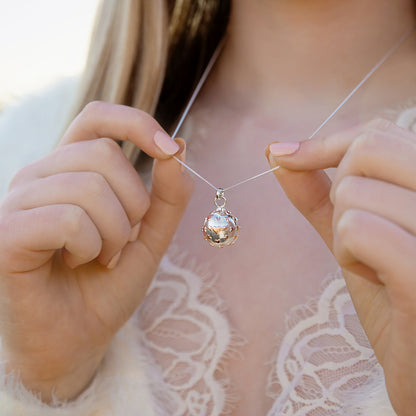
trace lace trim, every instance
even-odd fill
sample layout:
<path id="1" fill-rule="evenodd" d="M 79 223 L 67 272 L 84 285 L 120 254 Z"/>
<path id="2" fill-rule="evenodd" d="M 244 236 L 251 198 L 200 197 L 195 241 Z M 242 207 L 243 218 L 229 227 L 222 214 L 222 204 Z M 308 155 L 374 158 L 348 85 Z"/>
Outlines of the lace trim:
<path id="1" fill-rule="evenodd" d="M 139 317 L 144 333 L 144 343 L 160 368 L 167 390 L 159 402 L 170 403 L 169 416 L 213 416 L 230 413 L 238 398 L 231 388 L 224 364 L 229 358 L 240 358 L 238 350 L 246 341 L 230 328 L 224 314 L 225 308 L 214 287 L 217 276 L 212 274 L 208 265 L 198 265 L 195 259 L 187 260 L 186 254 L 171 245 L 150 288 L 147 296 L 139 309 Z M 386 403 L 383 407 L 391 415 L 391 410 L 385 390 L 383 371 L 376 358 L 358 319 L 342 275 L 339 270 L 335 275 L 328 277 L 323 283 L 320 296 L 312 299 L 304 305 L 294 307 L 287 315 L 285 335 L 281 338 L 268 380 L 267 395 L 276 401 L 267 416 L 333 416 L 349 414 L 361 414 L 366 405 L 358 402 L 374 395 L 377 390 L 383 392 L 376 397 Z M 390 119 L 400 126 L 416 133 L 416 100 L 410 101 L 404 106 L 385 111 L 382 116 Z"/>
<path id="2" fill-rule="evenodd" d="M 212 274 L 207 265 L 198 265 L 194 259 L 187 260 L 185 253 L 177 254 L 177 249 L 172 248 L 162 261 L 159 271 L 139 312 L 140 323 L 144 334 L 144 341 L 158 366 L 166 387 L 160 402 L 169 403 L 168 414 L 174 416 L 214 416 L 231 413 L 238 398 L 231 388 L 224 363 L 231 358 L 241 358 L 238 349 L 246 342 L 230 328 L 224 314 L 225 308 L 215 289 L 216 276 Z M 286 318 L 286 332 L 279 345 L 268 381 L 267 395 L 276 401 L 267 416 L 285 415 L 290 416 L 342 416 L 350 404 L 359 410 L 358 397 L 367 398 L 365 393 L 357 395 L 358 389 L 372 392 L 383 380 L 383 373 L 358 319 L 341 272 L 340 271 L 324 280 L 320 295 L 305 304 L 292 308 Z M 175 258 L 174 264 L 169 258 Z"/>
<path id="3" fill-rule="evenodd" d="M 371 385 L 372 381 L 380 379 L 381 369 L 357 316 L 344 280 L 340 271 L 329 277 L 323 283 L 320 296 L 312 299 L 304 305 L 294 307 L 287 315 L 285 335 L 281 341 L 269 377 L 267 394 L 276 401 L 267 416 L 287 415 L 291 416 L 312 415 L 317 416 L 332 415 L 344 415 L 343 410 L 347 404 L 346 400 L 356 389 Z"/>
<path id="4" fill-rule="evenodd" d="M 226 308 L 214 288 L 217 276 L 212 274 L 208 265 L 197 265 L 196 259 L 187 259 L 186 254 L 172 246 L 161 262 L 159 270 L 139 310 L 140 325 L 143 331 L 144 343 L 158 364 L 167 389 L 163 402 L 169 404 L 169 416 L 207 416 L 231 413 L 238 397 L 231 387 L 227 375 L 225 363 L 230 359 L 240 358 L 239 349 L 246 341 L 230 327 L 224 313 Z M 175 259 L 174 264 L 170 259 Z"/>

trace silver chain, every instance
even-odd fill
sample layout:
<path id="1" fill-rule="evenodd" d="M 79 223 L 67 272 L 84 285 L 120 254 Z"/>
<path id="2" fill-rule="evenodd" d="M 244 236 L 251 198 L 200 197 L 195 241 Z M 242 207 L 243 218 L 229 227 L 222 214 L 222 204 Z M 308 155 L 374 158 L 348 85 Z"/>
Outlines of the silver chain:
<path id="1" fill-rule="evenodd" d="M 387 52 L 365 76 L 325 120 L 320 125 L 309 137 L 308 139 L 312 139 L 335 115 L 349 100 L 360 88 L 377 70 L 398 48 L 410 35 L 415 28 L 414 24 Z M 211 58 L 194 91 L 186 106 L 184 111 L 172 135 L 172 139 L 174 139 L 179 131 L 191 108 L 218 57 L 225 43 L 225 39 L 223 39 L 218 46 Z M 217 187 L 210 182 L 185 163 L 175 156 L 172 157 L 179 162 L 183 166 L 218 192 L 220 190 L 224 192 L 265 175 L 278 169 L 281 166 L 277 166 L 225 188 Z"/>

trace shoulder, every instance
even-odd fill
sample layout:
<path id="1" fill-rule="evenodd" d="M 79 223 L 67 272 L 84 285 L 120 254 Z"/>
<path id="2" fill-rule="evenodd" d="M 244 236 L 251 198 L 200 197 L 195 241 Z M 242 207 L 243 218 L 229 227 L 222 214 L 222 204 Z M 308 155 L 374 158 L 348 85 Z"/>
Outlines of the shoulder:
<path id="1" fill-rule="evenodd" d="M 62 131 L 68 113 L 73 102 L 78 84 L 78 78 L 67 78 L 59 81 L 43 90 L 28 95 L 5 107 L 0 114 L 0 153 L 1 157 L 0 170 L 0 199 L 7 193 L 8 184 L 15 173 L 22 167 L 46 155 L 53 147 Z"/>

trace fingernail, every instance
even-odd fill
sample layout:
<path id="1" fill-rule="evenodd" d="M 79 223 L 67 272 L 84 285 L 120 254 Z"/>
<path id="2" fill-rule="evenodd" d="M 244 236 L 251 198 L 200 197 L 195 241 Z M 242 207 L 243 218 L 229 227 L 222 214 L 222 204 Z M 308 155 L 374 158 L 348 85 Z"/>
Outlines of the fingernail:
<path id="1" fill-rule="evenodd" d="M 269 153 L 268 157 L 269 163 L 272 167 L 276 166 L 276 161 L 273 156 L 272 153 Z"/>
<path id="2" fill-rule="evenodd" d="M 185 162 L 186 144 L 186 143 L 183 139 L 179 138 L 176 138 L 175 141 L 179 146 L 181 150 L 181 153 L 176 156 L 183 162 Z M 186 168 L 181 164 L 180 166 L 182 172 L 185 172 Z"/>
<path id="3" fill-rule="evenodd" d="M 137 240 L 141 226 L 141 222 L 140 222 L 134 226 L 131 230 L 131 233 L 129 239 L 130 242 L 133 242 Z"/>
<path id="4" fill-rule="evenodd" d="M 121 254 L 121 249 L 118 253 L 113 256 L 107 265 L 108 270 L 109 269 L 113 269 L 117 264 L 120 258 Z"/>
<path id="5" fill-rule="evenodd" d="M 161 132 L 160 130 L 155 133 L 154 137 L 154 141 L 159 148 L 163 152 L 168 155 L 172 155 L 176 153 L 180 148 L 178 145 L 172 138 L 162 131 Z"/>
<path id="6" fill-rule="evenodd" d="M 290 155 L 294 153 L 298 150 L 300 146 L 300 142 L 282 142 L 278 143 L 274 143 L 270 144 L 269 148 L 270 152 L 273 156 L 281 156 Z"/>

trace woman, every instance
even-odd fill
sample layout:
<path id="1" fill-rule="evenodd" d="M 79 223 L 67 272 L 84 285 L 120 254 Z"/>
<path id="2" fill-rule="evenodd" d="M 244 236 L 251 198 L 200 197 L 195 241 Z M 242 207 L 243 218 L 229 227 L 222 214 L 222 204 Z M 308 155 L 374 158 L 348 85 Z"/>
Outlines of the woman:
<path id="1" fill-rule="evenodd" d="M 190 140 L 172 139 L 149 114 L 129 107 L 97 101 L 87 105 L 67 128 L 56 151 L 18 172 L 1 207 L 0 273 L 2 286 L 1 315 L 2 355 L 7 380 L 16 372 L 25 389 L 5 388 L 1 399 L 10 414 L 78 414 L 277 415 L 412 414 L 415 401 L 415 275 L 416 230 L 414 225 L 416 152 L 415 133 L 378 117 L 414 98 L 414 37 L 410 37 L 313 141 L 304 140 L 415 22 L 413 0 L 290 1 L 258 2 L 235 0 L 229 13 L 226 2 L 207 2 L 205 7 L 191 2 L 104 2 L 80 98 L 81 106 L 94 99 L 126 104 L 154 114 L 167 131 L 173 125 L 204 65 L 227 27 L 225 46 L 180 133 Z M 241 221 L 241 234 L 236 244 L 220 251 L 208 246 L 200 235 L 201 221 L 213 208 L 214 195 L 203 181 L 193 180 L 172 155 L 188 159 L 193 168 L 218 186 L 228 186 L 269 168 L 260 154 L 265 147 L 268 160 L 285 192 L 275 185 L 270 174 L 230 191 L 228 205 Z M 132 164 L 141 172 L 146 170 L 146 160 L 134 146 L 154 159 L 150 192 Z M 357 322 L 347 287 L 368 340 Z M 44 405 L 25 390 L 40 394 Z M 165 66 L 169 39 L 171 57 Z M 123 145 L 124 155 L 116 141 L 133 143 Z M 304 217 L 292 208 L 284 192 Z M 323 170 L 332 167 L 332 180 Z M 165 83 L 157 102 L 166 67 Z M 336 272 L 340 265 L 345 281 Z"/>

